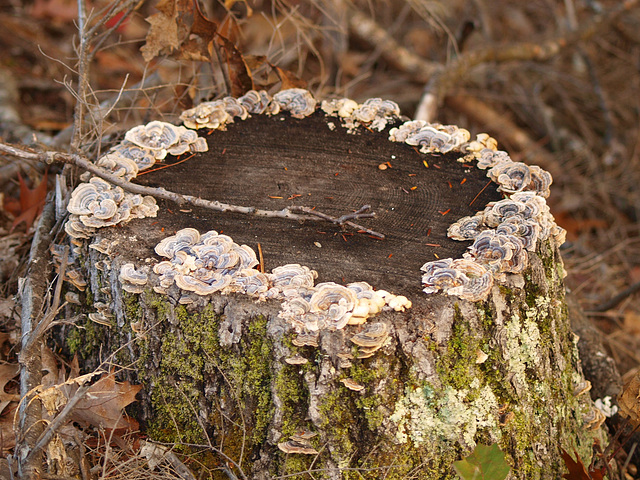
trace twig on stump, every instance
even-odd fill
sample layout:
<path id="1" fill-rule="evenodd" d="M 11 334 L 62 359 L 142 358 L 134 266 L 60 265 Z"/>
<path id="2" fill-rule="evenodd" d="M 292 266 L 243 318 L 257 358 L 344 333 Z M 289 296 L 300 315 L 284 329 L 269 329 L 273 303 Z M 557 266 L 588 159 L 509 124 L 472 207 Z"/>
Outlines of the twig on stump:
<path id="1" fill-rule="evenodd" d="M 314 217 L 321 218 L 335 224 L 346 225 L 384 240 L 385 235 L 351 221 L 354 218 L 366 218 L 374 216 L 373 212 L 363 213 L 371 207 L 365 206 L 354 213 L 347 214 L 337 218 L 314 210 L 308 207 L 291 206 L 280 210 L 269 210 L 261 209 L 251 206 L 238 206 L 188 195 L 184 195 L 161 188 L 148 187 L 132 183 L 108 172 L 92 163 L 85 157 L 81 155 L 58 152 L 31 152 L 9 145 L 0 143 L 0 151 L 18 157 L 41 161 L 50 164 L 56 162 L 77 166 L 125 190 L 135 194 L 148 195 L 174 202 L 180 205 L 189 204 L 195 206 L 217 211 L 256 215 L 271 218 L 280 218 L 296 220 L 307 220 Z"/>

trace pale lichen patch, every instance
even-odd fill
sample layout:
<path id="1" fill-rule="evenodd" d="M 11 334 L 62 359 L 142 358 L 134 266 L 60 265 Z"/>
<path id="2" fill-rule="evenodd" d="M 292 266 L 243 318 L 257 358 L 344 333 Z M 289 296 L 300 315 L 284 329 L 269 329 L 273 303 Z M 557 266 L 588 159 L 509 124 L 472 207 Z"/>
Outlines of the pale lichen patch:
<path id="1" fill-rule="evenodd" d="M 508 372 L 512 377 L 511 382 L 519 395 L 525 395 L 530 387 L 526 374 L 527 367 L 532 368 L 536 366 L 538 361 L 540 338 L 540 333 L 536 323 L 532 320 L 528 318 L 522 320 L 517 313 L 514 313 L 511 318 L 505 325 L 503 330 L 504 336 L 501 340 L 503 351 L 503 357 L 507 364 Z"/>
<path id="2" fill-rule="evenodd" d="M 494 441 L 500 440 L 501 434 L 498 425 L 497 412 L 500 404 L 490 387 L 480 385 L 480 381 L 476 378 L 467 389 L 458 390 L 448 386 L 441 392 L 436 392 L 427 382 L 420 386 L 410 385 L 406 387 L 404 396 L 396 403 L 394 412 L 388 420 L 397 425 L 396 440 L 400 443 L 412 442 L 419 445 L 443 440 L 451 445 L 458 442 L 465 448 L 475 447 L 475 437 L 480 429 L 486 429 Z"/>

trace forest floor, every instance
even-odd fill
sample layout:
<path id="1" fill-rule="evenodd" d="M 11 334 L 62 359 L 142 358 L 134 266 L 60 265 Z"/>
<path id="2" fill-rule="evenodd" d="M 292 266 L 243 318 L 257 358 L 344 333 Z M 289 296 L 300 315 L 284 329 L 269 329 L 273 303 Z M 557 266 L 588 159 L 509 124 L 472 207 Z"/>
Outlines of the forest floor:
<path id="1" fill-rule="evenodd" d="M 199 101 L 246 89 L 247 85 L 275 90 L 284 85 L 304 85 L 319 98 L 338 95 L 361 101 L 375 96 L 397 101 L 403 113 L 492 135 L 514 160 L 537 164 L 554 174 L 550 206 L 557 222 L 569 232 L 562 251 L 568 272 L 566 284 L 599 330 L 624 379 L 632 378 L 640 368 L 640 293 L 628 292 L 613 305 L 606 303 L 640 281 L 640 10 L 636 2 L 535 0 L 524 2 L 451 0 L 447 2 L 408 0 L 404 2 L 319 0 L 310 3 L 281 0 L 248 2 L 228 0 L 203 13 L 219 25 L 208 52 L 185 38 L 194 32 L 179 31 L 177 43 L 157 32 L 182 16 L 183 1 L 166 17 L 154 17 L 160 29 L 150 37 L 148 17 L 158 13 L 153 2 L 87 2 L 85 28 L 96 28 L 83 65 L 77 62 L 81 51 L 77 3 L 72 0 L 7 1 L 0 8 L 0 137 L 6 142 L 67 151 L 72 144 L 92 159 L 133 125 L 160 118 L 175 122 L 177 113 Z M 0 344 L 0 360 L 15 363 L 20 311 L 17 286 L 24 275 L 35 222 L 58 170 L 0 155 Z M 132 9 L 131 15 L 117 15 L 105 21 L 105 12 L 114 5 Z M 0 395 L 17 392 L 17 382 L 10 377 Z M 425 108 L 424 90 L 436 97 L 435 107 Z M 80 129 L 73 119 L 82 110 L 87 120 Z M 626 8 L 622 16 L 606 17 L 615 8 Z M 212 52 L 218 52 L 211 61 L 198 61 Z"/>

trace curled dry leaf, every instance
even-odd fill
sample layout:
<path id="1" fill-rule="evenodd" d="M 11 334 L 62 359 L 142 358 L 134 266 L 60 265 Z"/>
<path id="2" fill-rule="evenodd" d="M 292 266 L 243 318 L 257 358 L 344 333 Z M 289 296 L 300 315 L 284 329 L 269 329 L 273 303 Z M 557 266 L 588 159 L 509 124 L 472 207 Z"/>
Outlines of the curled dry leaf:
<path id="1" fill-rule="evenodd" d="M 129 382 L 116 382 L 115 373 L 106 374 L 90 387 L 84 398 L 79 401 L 72 415 L 72 420 L 109 429 L 129 429 L 134 430 L 138 428 L 137 422 L 123 415 L 122 411 L 126 406 L 135 401 L 135 397 L 143 385 L 133 385 Z"/>
<path id="2" fill-rule="evenodd" d="M 0 414 L 2 414 L 6 407 L 13 401 L 17 402 L 21 397 L 17 394 L 12 394 L 5 391 L 6 386 L 12 379 L 18 375 L 19 371 L 19 364 L 0 364 Z"/>
<path id="3" fill-rule="evenodd" d="M 634 427 L 640 425 L 640 372 L 638 372 L 625 384 L 623 390 L 618 399 L 619 409 L 620 414 L 628 418 Z"/>
<path id="4" fill-rule="evenodd" d="M 5 391 L 6 386 L 19 372 L 19 364 L 0 364 L 0 443 L 1 453 L 15 446 L 15 437 L 13 427 L 14 412 L 20 398 L 18 394 L 12 394 Z"/>

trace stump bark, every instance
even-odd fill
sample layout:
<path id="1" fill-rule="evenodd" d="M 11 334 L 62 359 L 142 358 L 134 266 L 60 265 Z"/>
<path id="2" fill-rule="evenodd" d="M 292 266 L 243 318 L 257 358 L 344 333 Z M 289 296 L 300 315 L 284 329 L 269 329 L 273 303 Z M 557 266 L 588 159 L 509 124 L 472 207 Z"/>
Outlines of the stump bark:
<path id="1" fill-rule="evenodd" d="M 287 114 L 258 115 L 207 135 L 209 150 L 182 162 L 170 156 L 165 163 L 174 166 L 139 176 L 135 182 L 233 204 L 276 210 L 292 205 L 308 206 L 337 217 L 370 203 L 377 217 L 358 221 L 387 236 L 383 240 L 317 220 L 294 221 L 180 207 L 161 201 L 157 217 L 132 221 L 121 227 L 100 229 L 91 242 L 107 239 L 112 245 L 108 256 L 83 246 L 84 271 L 89 281 L 86 297 L 89 312 L 98 301 L 109 305 L 114 317 L 112 326 L 99 325 L 87 319 L 82 331 L 65 326 L 66 348 L 83 356 L 86 365 L 96 364 L 114 352 L 128 379 L 145 385 L 131 412 L 152 440 L 177 443 L 179 451 L 195 456 L 192 465 L 212 478 L 300 478 L 361 479 L 456 478 L 452 464 L 470 453 L 477 444 L 498 444 L 512 469 L 510 479 L 557 479 L 566 469 L 559 450 L 576 451 L 588 465 L 594 441 L 606 442 L 603 430 L 585 428 L 594 408 L 588 395 L 581 395 L 583 380 L 575 336 L 570 330 L 564 298 L 563 266 L 556 243 L 546 240 L 528 255 L 528 267 L 520 274 L 509 274 L 495 283 L 487 301 L 472 302 L 441 293 L 428 295 L 422 292 L 420 266 L 438 258 L 460 258 L 471 242 L 449 240 L 446 229 L 458 218 L 474 214 L 502 196 L 481 170 L 457 160 L 463 154 L 425 155 L 408 145 L 388 141 L 388 128 L 381 133 L 361 127 L 350 133 L 335 119 L 318 112 L 301 120 Z M 118 276 L 122 265 L 130 262 L 141 268 L 160 261 L 153 250 L 160 240 L 185 227 L 228 234 L 236 243 L 262 249 L 266 271 L 283 264 L 297 263 L 318 271 L 318 282 L 365 282 L 398 295 L 405 295 L 413 304 L 407 311 L 383 311 L 363 324 L 319 332 L 318 346 L 296 346 L 294 326 L 279 316 L 281 302 L 234 294 L 213 294 L 181 304 L 178 288 L 161 295 L 148 287 L 140 295 L 123 292 Z M 351 338 L 370 324 L 383 323 L 390 336 L 382 348 L 367 358 L 360 358 Z M 293 437 L 317 453 L 285 453 L 280 447 Z M 365 388 L 356 391 L 346 387 L 350 381 Z M 307 360 L 302 364 L 286 363 L 293 357 Z M 343 352 L 352 352 L 352 358 L 345 362 Z M 304 431 L 317 434 L 307 440 Z"/>

